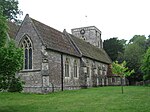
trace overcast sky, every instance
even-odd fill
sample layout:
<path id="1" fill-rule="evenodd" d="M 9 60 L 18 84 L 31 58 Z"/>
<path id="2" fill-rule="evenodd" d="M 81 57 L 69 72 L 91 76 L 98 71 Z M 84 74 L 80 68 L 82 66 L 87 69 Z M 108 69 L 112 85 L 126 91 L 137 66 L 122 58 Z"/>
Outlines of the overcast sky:
<path id="1" fill-rule="evenodd" d="M 95 26 L 102 31 L 102 39 L 105 40 L 113 37 L 117 37 L 120 39 L 124 39 L 128 40 L 130 39 L 135 35 L 143 35 L 148 36 L 150 33 L 150 0 L 18 0 L 19 2 L 19 7 L 23 12 L 24 16 L 23 14 L 22 19 L 28 13 L 30 17 L 31 17 L 52 27 L 60 31 L 64 31 L 62 30 L 65 29 L 70 33 L 72 28 L 75 28 L 87 26 Z"/>

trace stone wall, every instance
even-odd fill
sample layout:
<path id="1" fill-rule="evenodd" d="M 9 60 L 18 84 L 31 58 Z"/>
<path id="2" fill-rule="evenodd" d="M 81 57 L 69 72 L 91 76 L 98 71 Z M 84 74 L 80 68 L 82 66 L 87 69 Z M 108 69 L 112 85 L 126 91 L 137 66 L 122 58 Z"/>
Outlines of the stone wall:
<path id="1" fill-rule="evenodd" d="M 62 79 L 63 81 L 63 88 L 64 90 L 69 89 L 78 89 L 80 88 L 79 79 L 79 74 L 80 64 L 80 60 L 79 58 L 68 55 L 63 54 L 49 50 L 46 50 L 48 54 L 49 71 L 49 79 L 50 85 L 54 85 L 53 86 L 54 91 L 60 91 L 62 88 Z M 69 77 L 65 77 L 65 63 L 67 57 L 69 60 Z M 72 76 L 74 75 L 74 60 L 78 61 L 77 62 L 77 77 Z M 63 58 L 63 66 L 62 68 L 61 65 L 61 54 Z M 62 76 L 62 71 L 63 73 L 63 79 Z M 63 67 L 63 71 L 62 70 Z"/>
<path id="2" fill-rule="evenodd" d="M 88 78 L 87 76 L 87 82 L 86 82 L 88 87 L 99 86 L 108 85 L 107 76 L 108 65 L 97 61 L 94 61 L 88 58 L 84 58 L 81 60 L 83 60 L 85 64 L 86 62 L 86 66 L 87 66 L 89 70 L 88 70 L 89 72 L 87 74 Z"/>
<path id="3" fill-rule="evenodd" d="M 61 54 L 56 52 L 50 51 L 52 50 L 47 50 L 48 54 L 48 58 L 49 68 L 49 79 L 50 85 L 53 85 L 54 89 L 54 91 L 61 90 Z"/>
<path id="4" fill-rule="evenodd" d="M 41 73 L 42 57 L 41 52 L 42 48 L 42 44 L 41 40 L 37 34 L 37 32 L 36 32 L 32 23 L 28 17 L 26 17 L 22 24 L 22 28 L 21 26 L 20 28 L 17 35 L 15 39 L 16 40 L 16 44 L 17 44 L 19 48 L 20 46 L 20 45 L 23 39 L 27 36 L 31 41 L 33 46 L 32 57 L 32 69 L 25 69 L 21 70 L 18 74 L 25 83 L 24 87 L 24 92 L 31 92 L 42 93 L 41 89 L 42 87 L 42 80 Z"/>
<path id="5" fill-rule="evenodd" d="M 69 60 L 69 77 L 65 77 L 65 67 L 63 67 L 63 71 L 64 75 L 63 74 L 64 78 L 63 76 L 64 82 L 64 89 L 79 89 L 80 88 L 79 77 L 80 63 L 80 58 L 75 57 L 67 55 L 63 55 L 63 65 L 65 65 L 66 58 L 70 59 Z M 77 63 L 77 77 L 74 77 L 74 63 L 75 59 Z"/>

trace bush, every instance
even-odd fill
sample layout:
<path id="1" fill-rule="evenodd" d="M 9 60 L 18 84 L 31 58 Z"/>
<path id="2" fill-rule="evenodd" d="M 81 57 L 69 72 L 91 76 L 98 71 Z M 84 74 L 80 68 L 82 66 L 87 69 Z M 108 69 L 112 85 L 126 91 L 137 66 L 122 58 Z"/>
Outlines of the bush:
<path id="1" fill-rule="evenodd" d="M 8 92 L 21 92 L 23 89 L 22 85 L 23 83 L 24 82 L 20 80 L 20 77 L 16 78 L 17 77 L 13 77 L 9 87 L 8 90 Z"/>
<path id="2" fill-rule="evenodd" d="M 19 48 L 16 47 L 14 41 L 12 40 L 10 40 L 6 46 L 0 48 L 0 61 L 1 59 L 0 64 L 0 91 L 8 91 L 9 89 L 10 93 L 12 91 L 16 91 L 18 90 L 18 92 L 22 90 L 20 86 L 22 86 L 21 82 L 20 80 L 19 82 L 20 78 L 15 78 L 15 76 L 16 72 L 20 70 L 21 68 L 22 70 L 23 60 L 23 50 Z M 19 87 L 20 88 L 16 89 L 15 88 Z M 14 88 L 15 90 L 11 90 Z"/>

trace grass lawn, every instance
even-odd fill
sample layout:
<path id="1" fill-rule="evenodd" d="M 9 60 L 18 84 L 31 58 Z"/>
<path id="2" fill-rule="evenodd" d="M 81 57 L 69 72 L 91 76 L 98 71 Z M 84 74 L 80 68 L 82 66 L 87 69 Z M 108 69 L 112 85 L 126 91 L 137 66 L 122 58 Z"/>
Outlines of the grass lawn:
<path id="1" fill-rule="evenodd" d="M 86 89 L 67 91 L 60 92 L 49 94 L 44 95 L 40 94 L 36 94 L 16 93 L 0 93 L 0 112 L 150 112 L 150 87 L 145 87 L 128 86 L 124 87 L 124 94 L 121 94 L 121 87 L 102 87 Z"/>

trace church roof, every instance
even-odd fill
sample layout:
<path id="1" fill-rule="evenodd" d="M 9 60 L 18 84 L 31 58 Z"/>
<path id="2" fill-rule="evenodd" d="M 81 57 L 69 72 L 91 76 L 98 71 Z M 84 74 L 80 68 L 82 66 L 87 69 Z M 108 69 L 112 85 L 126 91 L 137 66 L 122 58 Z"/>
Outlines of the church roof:
<path id="1" fill-rule="evenodd" d="M 14 23 L 10 21 L 7 22 L 8 28 L 8 33 L 10 37 L 11 38 L 15 39 L 17 33 L 20 26 L 19 26 Z"/>
<path id="2" fill-rule="evenodd" d="M 95 47 L 95 46 L 89 43 L 84 41 L 84 40 L 78 38 L 70 34 L 69 35 L 71 39 L 72 41 L 73 39 L 73 41 L 82 54 L 82 56 L 90 58 L 101 62 L 107 63 L 111 63 L 111 60 L 107 54 L 104 49 Z"/>
<path id="3" fill-rule="evenodd" d="M 111 63 L 111 61 L 109 57 L 106 52 L 102 49 L 96 47 L 87 42 L 72 35 L 64 31 L 64 33 L 57 30 L 40 22 L 36 20 L 31 18 L 32 22 L 33 22 L 36 29 L 39 35 L 42 39 L 44 43 L 46 46 L 46 48 L 50 49 L 64 53 L 71 54 L 71 55 L 80 57 L 82 56 L 86 57 L 102 62 L 107 63 Z"/>
<path id="4" fill-rule="evenodd" d="M 42 23 L 36 20 L 31 18 L 32 22 L 33 22 L 38 34 L 39 34 L 40 37 L 43 41 L 44 45 L 46 45 L 46 48 L 49 49 L 57 51 L 68 54 L 76 56 L 78 56 L 79 58 L 80 54 L 74 46 L 69 39 L 67 39 L 66 35 L 63 33 L 57 30 Z"/>
<path id="5" fill-rule="evenodd" d="M 71 34 L 67 33 L 64 29 L 64 32 L 61 32 L 51 27 L 40 22 L 36 20 L 31 18 L 27 15 L 26 17 L 31 20 L 32 24 L 33 22 L 33 27 L 34 27 L 38 35 L 42 41 L 46 48 L 52 50 L 67 54 L 74 56 L 81 57 L 83 56 L 91 59 L 99 61 L 105 63 L 111 63 L 111 60 L 107 54 L 103 49 L 98 48 L 83 40 L 76 37 Z M 19 28 L 20 27 L 11 22 L 8 22 L 9 29 L 9 33 L 10 37 L 15 38 L 17 32 Z"/>

